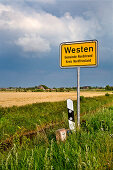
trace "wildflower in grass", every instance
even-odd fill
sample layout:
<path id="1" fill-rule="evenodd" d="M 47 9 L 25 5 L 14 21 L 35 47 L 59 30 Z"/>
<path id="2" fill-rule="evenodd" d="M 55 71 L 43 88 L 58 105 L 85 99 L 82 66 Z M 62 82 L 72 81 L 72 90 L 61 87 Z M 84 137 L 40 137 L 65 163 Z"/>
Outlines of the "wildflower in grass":
<path id="1" fill-rule="evenodd" d="M 110 134 L 110 137 L 113 137 L 113 134 Z"/>

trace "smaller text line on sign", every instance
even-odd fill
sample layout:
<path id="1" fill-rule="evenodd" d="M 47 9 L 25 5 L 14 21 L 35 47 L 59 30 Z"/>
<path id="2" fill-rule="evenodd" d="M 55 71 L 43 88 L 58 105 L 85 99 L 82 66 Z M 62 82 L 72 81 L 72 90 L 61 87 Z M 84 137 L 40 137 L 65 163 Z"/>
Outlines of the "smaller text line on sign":
<path id="1" fill-rule="evenodd" d="M 89 41 L 72 42 L 67 43 L 69 42 L 61 43 L 60 46 L 60 66 L 61 68 L 78 67 L 94 67 L 98 65 L 98 41 L 96 40 L 91 40 Z"/>

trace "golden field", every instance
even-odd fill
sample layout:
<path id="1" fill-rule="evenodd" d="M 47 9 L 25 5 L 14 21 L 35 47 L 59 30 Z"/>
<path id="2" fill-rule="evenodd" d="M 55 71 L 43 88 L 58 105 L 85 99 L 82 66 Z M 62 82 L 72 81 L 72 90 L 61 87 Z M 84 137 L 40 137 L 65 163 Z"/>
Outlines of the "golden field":
<path id="1" fill-rule="evenodd" d="M 68 99 L 69 98 L 73 100 L 76 100 L 77 98 L 77 92 L 0 92 L 0 106 L 5 107 L 10 107 L 15 105 L 16 106 L 20 106 L 28 104 L 44 102 L 48 102 L 63 101 Z M 89 97 L 91 97 L 105 95 L 106 92 L 102 92 L 82 91 L 81 93 L 80 91 L 80 96 Z"/>

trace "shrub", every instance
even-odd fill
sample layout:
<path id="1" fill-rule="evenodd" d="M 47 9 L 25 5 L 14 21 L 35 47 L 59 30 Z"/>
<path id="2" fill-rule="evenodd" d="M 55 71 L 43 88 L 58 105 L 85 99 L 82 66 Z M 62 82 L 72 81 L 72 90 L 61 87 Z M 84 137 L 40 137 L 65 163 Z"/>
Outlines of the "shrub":
<path id="1" fill-rule="evenodd" d="M 60 88 L 59 90 L 60 92 L 64 92 L 64 88 Z"/>
<path id="2" fill-rule="evenodd" d="M 109 93 L 106 93 L 105 96 L 109 96 Z"/>
<path id="3" fill-rule="evenodd" d="M 44 92 L 44 90 L 42 89 L 38 89 L 34 90 L 34 92 Z"/>
<path id="4" fill-rule="evenodd" d="M 85 97 L 84 96 L 80 96 L 80 101 L 83 102 L 85 101 Z"/>

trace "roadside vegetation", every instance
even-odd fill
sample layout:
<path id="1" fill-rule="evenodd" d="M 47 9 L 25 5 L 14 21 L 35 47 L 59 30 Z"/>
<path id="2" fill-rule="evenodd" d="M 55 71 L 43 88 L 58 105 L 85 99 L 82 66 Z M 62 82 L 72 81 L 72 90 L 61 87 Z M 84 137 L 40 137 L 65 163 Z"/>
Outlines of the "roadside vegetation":
<path id="1" fill-rule="evenodd" d="M 13 135 L 14 136 L 12 146 L 5 151 L 1 148 L 1 152 L 0 157 L 2 158 L 1 161 L 0 169 L 38 169 L 90 169 L 113 169 L 113 95 L 105 95 L 105 96 L 89 98 L 85 98 L 81 96 L 81 129 L 76 131 L 76 133 L 70 133 L 66 141 L 64 142 L 57 143 L 55 137 L 55 130 L 59 128 L 68 128 L 68 118 L 66 105 L 66 101 L 62 102 L 46 103 L 34 104 L 21 107 L 4 108 L 0 108 L 0 121 L 1 143 L 7 138 Z M 42 132 L 37 134 L 32 140 L 24 136 L 21 143 L 20 138 L 20 133 L 33 130 L 36 130 L 37 127 L 42 127 Z M 53 127 L 45 130 L 44 127 L 58 122 L 57 127 Z M 76 101 L 74 101 L 75 118 L 76 116 Z"/>
<path id="2" fill-rule="evenodd" d="M 44 126 L 47 124 L 56 123 L 64 121 L 64 117 L 67 121 L 68 116 L 67 111 L 67 106 L 66 101 L 63 101 L 59 102 L 53 102 L 38 103 L 24 106 L 18 107 L 14 106 L 10 108 L 6 107 L 7 108 L 0 108 L 0 140 L 3 140 L 13 135 L 18 131 L 20 131 L 20 129 L 24 129 L 24 131 L 35 130 L 37 126 Z M 108 103 L 112 102 L 113 100 L 113 95 L 108 95 L 110 96 L 104 96 L 89 98 L 85 98 L 82 96 L 80 97 L 81 101 L 81 115 L 83 114 L 87 114 L 88 112 L 92 113 L 97 109 L 103 106 Z M 75 115 L 76 117 L 76 101 L 74 101 L 74 105 Z"/>

